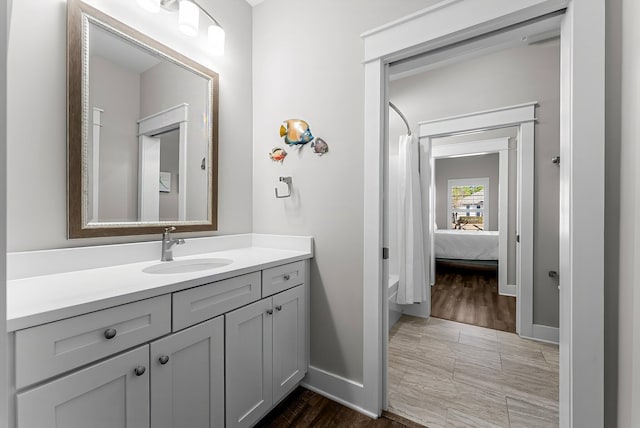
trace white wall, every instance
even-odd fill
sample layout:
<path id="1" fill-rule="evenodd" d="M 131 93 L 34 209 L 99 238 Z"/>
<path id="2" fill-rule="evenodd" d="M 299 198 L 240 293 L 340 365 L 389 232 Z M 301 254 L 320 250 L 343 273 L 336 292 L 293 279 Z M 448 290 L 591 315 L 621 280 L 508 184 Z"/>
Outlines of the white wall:
<path id="1" fill-rule="evenodd" d="M 90 119 L 92 108 L 102 108 L 99 152 L 99 189 L 98 212 L 91 216 L 99 221 L 135 221 L 138 217 L 138 130 L 137 121 L 140 117 L 140 77 L 138 73 L 127 70 L 99 56 L 91 56 L 89 67 L 91 75 L 89 90 Z"/>
<path id="2" fill-rule="evenodd" d="M 640 207 L 640 175 L 637 170 L 640 163 L 640 151 L 637 147 L 640 135 L 640 53 L 637 48 L 640 43 L 640 4 L 635 0 L 609 0 L 607 6 L 606 133 L 606 137 L 605 289 L 605 426 L 628 428 L 640 426 L 640 321 L 640 268 L 638 264 L 640 243 L 640 229 L 637 224 Z"/>
<path id="3" fill-rule="evenodd" d="M 159 236 L 141 236 L 67 240 L 66 191 L 66 0 L 21 0 L 14 3 L 11 19 L 8 65 L 8 135 L 7 140 L 8 172 L 8 234 L 7 243 L 9 251 L 16 251 L 159 239 Z M 203 0 L 199 2 L 218 19 L 226 30 L 226 49 L 224 57 L 199 58 L 220 75 L 219 193 L 218 234 L 250 232 L 252 227 L 252 130 L 250 125 L 252 113 L 251 66 L 252 19 L 250 6 L 246 2 L 238 0 Z M 138 6 L 128 0 L 108 0 L 110 7 Z M 141 19 L 151 23 L 158 19 L 150 15 L 142 15 Z M 213 233 L 193 233 L 184 236 L 205 236 Z"/>
<path id="4" fill-rule="evenodd" d="M 403 111 L 413 129 L 417 129 L 417 122 L 533 101 L 540 103 L 536 110 L 535 140 L 534 217 L 534 282 L 533 323 L 546 326 L 559 327 L 559 295 L 556 280 L 548 277 L 548 270 L 558 271 L 559 261 L 558 235 L 559 227 L 559 169 L 550 159 L 559 154 L 559 114 L 560 62 L 559 39 L 538 44 L 509 49 L 454 64 L 391 82 L 389 88 L 390 100 Z M 392 111 L 390 115 L 390 152 L 394 151 L 393 143 L 397 143 L 397 135 L 406 132 L 403 124 Z M 465 140 L 474 139 L 473 135 L 466 135 Z"/>
<path id="5" fill-rule="evenodd" d="M 363 153 L 368 147 L 362 136 L 364 87 L 361 32 L 436 3 L 438 0 L 405 0 L 400 2 L 380 0 L 325 0 L 321 1 L 269 0 L 254 7 L 254 223 L 254 233 L 309 234 L 315 237 L 315 256 L 311 268 L 311 365 L 356 381 L 362 381 L 363 338 L 362 313 L 363 267 Z M 300 151 L 287 147 L 289 154 L 283 165 L 272 163 L 267 155 L 274 146 L 284 146 L 278 132 L 281 121 L 292 118 L 301 118 L 309 121 L 313 134 L 327 140 L 329 153 L 320 158 L 304 146 Z M 274 189 L 280 176 L 293 176 L 294 198 L 275 200 Z"/>

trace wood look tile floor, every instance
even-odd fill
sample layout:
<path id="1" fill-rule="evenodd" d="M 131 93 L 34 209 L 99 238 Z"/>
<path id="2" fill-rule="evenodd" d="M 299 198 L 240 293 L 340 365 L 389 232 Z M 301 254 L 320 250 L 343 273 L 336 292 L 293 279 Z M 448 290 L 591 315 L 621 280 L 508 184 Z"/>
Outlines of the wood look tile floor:
<path id="1" fill-rule="evenodd" d="M 490 266 L 467 265 L 463 263 L 446 262 L 438 261 L 436 267 L 436 281 L 432 289 L 431 303 L 432 307 L 431 315 L 435 317 L 516 333 L 516 302 L 515 297 L 498 295 L 497 268 Z"/>
<path id="2" fill-rule="evenodd" d="M 558 427 L 559 384 L 558 377 L 559 355 L 558 346 L 520 338 L 515 334 L 436 318 L 424 319 L 403 315 L 389 333 L 389 411 L 429 427 Z"/>

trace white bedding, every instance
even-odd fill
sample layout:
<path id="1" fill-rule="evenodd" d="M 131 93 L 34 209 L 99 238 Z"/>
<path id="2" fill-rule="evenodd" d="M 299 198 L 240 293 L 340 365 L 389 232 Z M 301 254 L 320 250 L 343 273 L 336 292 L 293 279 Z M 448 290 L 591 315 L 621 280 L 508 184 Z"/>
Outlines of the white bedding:
<path id="1" fill-rule="evenodd" d="M 434 230 L 434 249 L 436 258 L 475 260 L 498 260 L 499 254 L 498 248 L 499 240 L 499 231 Z"/>

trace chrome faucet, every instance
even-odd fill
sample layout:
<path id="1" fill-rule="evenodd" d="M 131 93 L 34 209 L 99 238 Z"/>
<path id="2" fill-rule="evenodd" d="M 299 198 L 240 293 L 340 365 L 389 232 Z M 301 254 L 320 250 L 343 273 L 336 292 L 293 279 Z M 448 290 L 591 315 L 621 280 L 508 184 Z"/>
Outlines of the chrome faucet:
<path id="1" fill-rule="evenodd" d="M 173 226 L 165 228 L 165 229 L 162 235 L 162 250 L 161 261 L 173 261 L 172 245 L 180 245 L 185 243 L 185 240 L 180 238 L 176 239 L 171 239 L 171 233 L 177 229 Z"/>

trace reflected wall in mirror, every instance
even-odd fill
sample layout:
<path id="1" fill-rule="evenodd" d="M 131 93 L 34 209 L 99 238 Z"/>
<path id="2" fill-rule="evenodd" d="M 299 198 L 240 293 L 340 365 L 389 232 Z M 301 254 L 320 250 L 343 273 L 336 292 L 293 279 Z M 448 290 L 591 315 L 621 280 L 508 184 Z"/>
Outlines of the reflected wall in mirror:
<path id="1" fill-rule="evenodd" d="M 69 238 L 157 233 L 169 225 L 176 226 L 178 231 L 217 230 L 217 156 L 218 74 L 208 69 L 78 0 L 68 0 L 68 170 Z"/>

